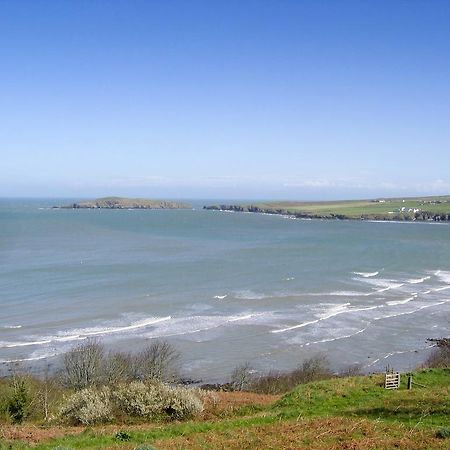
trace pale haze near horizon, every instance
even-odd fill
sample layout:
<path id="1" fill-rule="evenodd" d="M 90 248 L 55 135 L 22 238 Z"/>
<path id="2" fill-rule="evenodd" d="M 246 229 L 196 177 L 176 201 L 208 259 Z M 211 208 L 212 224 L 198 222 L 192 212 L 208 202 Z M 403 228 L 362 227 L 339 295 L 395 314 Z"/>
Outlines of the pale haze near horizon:
<path id="1" fill-rule="evenodd" d="M 85 2 L 1 1 L 0 6 L 0 99 L 0 197 L 87 197 L 113 195 L 164 198 L 220 198 L 327 199 L 450 193 L 450 3 L 443 1 L 378 2 L 344 1 L 149 2 L 145 1 Z"/>

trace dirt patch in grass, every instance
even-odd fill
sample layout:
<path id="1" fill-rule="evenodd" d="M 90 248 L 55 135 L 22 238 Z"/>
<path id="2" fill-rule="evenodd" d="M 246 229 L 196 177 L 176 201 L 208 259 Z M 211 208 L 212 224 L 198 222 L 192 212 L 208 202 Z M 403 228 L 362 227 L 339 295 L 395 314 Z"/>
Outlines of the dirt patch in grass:
<path id="1" fill-rule="evenodd" d="M 81 433 L 84 428 L 78 427 L 58 427 L 54 426 L 50 427 L 45 427 L 29 425 L 0 425 L 0 440 L 11 441 L 23 441 L 29 443 L 36 443 L 54 438 L 58 438 L 69 435 L 73 435 Z"/>
<path id="2" fill-rule="evenodd" d="M 272 425 L 250 427 L 221 432 L 212 432 L 167 440 L 160 440 L 153 443 L 158 450 L 169 449 L 220 449 L 235 450 L 254 449 L 280 449 L 291 450 L 310 449 L 325 450 L 349 449 L 356 450 L 379 449 L 450 449 L 450 442 L 435 437 L 432 430 L 416 430 L 400 425 L 394 425 L 362 419 L 329 418 L 331 419 L 307 419 L 291 422 L 282 422 Z"/>

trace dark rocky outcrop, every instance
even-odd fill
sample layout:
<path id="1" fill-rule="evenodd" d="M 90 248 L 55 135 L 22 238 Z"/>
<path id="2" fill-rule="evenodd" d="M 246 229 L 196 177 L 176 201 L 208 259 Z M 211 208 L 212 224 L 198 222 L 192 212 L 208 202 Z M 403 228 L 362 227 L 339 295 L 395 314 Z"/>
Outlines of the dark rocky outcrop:
<path id="1" fill-rule="evenodd" d="M 115 197 L 106 197 L 89 201 L 82 201 L 58 207 L 56 208 L 71 209 L 191 209 L 190 205 L 174 201 L 160 200 L 138 199 Z"/>

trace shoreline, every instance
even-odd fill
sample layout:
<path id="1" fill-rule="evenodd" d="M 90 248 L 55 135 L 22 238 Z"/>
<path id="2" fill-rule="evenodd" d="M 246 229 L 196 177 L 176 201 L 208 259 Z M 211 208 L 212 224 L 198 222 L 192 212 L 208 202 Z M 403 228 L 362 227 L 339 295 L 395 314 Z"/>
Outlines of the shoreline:
<path id="1" fill-rule="evenodd" d="M 446 224 L 450 222 L 450 214 L 428 214 L 428 218 L 425 219 L 416 217 L 404 216 L 382 217 L 367 215 L 363 215 L 359 217 L 354 217 L 341 214 L 335 214 L 325 215 L 302 213 L 285 210 L 280 210 L 264 209 L 257 207 L 249 206 L 231 205 L 227 206 L 221 205 L 204 205 L 203 210 L 207 211 L 228 212 L 232 213 L 253 214 L 267 215 L 284 217 L 288 219 L 303 220 L 341 221 L 384 223 L 414 223 L 437 224 Z"/>

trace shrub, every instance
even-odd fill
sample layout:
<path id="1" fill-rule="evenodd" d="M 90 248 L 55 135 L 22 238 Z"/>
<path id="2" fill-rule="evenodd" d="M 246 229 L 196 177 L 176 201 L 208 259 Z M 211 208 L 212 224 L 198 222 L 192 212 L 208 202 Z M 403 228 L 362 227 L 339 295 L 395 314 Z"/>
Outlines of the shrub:
<path id="1" fill-rule="evenodd" d="M 13 389 L 12 394 L 7 404 L 7 410 L 14 423 L 21 423 L 26 416 L 28 411 L 29 403 L 29 398 L 27 389 L 24 380 L 19 378 L 19 379 L 13 378 Z"/>
<path id="2" fill-rule="evenodd" d="M 125 431 L 118 431 L 115 436 L 116 440 L 123 441 L 123 442 L 130 441 L 131 439 L 131 435 L 129 432 Z"/>
<path id="3" fill-rule="evenodd" d="M 425 363 L 426 367 L 433 368 L 446 368 L 450 367 L 450 338 L 443 338 L 439 339 L 429 339 L 428 341 L 433 343 L 436 347 L 431 354 Z"/>
<path id="4" fill-rule="evenodd" d="M 151 418 L 155 418 L 166 415 L 175 419 L 183 419 L 191 417 L 195 415 L 203 410 L 203 405 L 195 391 L 180 387 L 171 387 L 159 382 L 155 382 L 145 383 L 140 381 L 136 381 L 129 384 L 118 385 L 112 396 L 117 409 L 132 416 Z"/>
<path id="5" fill-rule="evenodd" d="M 112 414 L 110 398 L 110 393 L 108 388 L 102 388 L 97 390 L 93 388 L 87 388 L 77 392 L 67 399 L 60 411 L 60 417 L 73 423 L 88 425 L 96 423 L 108 421 L 112 418 Z"/>
<path id="6" fill-rule="evenodd" d="M 278 394 L 287 392 L 300 384 L 304 384 L 312 381 L 316 381 L 331 378 L 333 375 L 329 368 L 328 362 L 326 358 L 322 356 L 314 356 L 304 361 L 301 366 L 294 370 L 286 373 L 278 372 L 270 372 L 266 375 L 263 375 L 252 383 L 250 389 L 258 393 L 273 394 Z"/>
<path id="7" fill-rule="evenodd" d="M 164 407 L 164 411 L 169 417 L 181 420 L 193 417 L 203 411 L 203 404 L 202 402 L 193 390 L 181 387 L 177 387 L 173 388 L 166 388 L 166 392 L 163 396 Z"/>
<path id="8" fill-rule="evenodd" d="M 135 381 L 128 384 L 122 384 L 118 385 L 112 395 L 114 403 L 118 409 L 132 416 L 144 417 L 149 418 L 156 417 L 162 413 L 162 391 L 160 383 L 149 383 L 147 384 L 141 381 Z"/>
<path id="9" fill-rule="evenodd" d="M 436 433 L 436 437 L 443 439 L 450 438 L 450 427 L 443 427 L 439 429 L 438 429 Z"/>
<path id="10" fill-rule="evenodd" d="M 249 386 L 253 379 L 253 375 L 254 371 L 252 367 L 249 362 L 248 362 L 236 367 L 233 371 L 231 375 L 231 384 L 234 390 L 241 391 L 245 390 Z"/>

